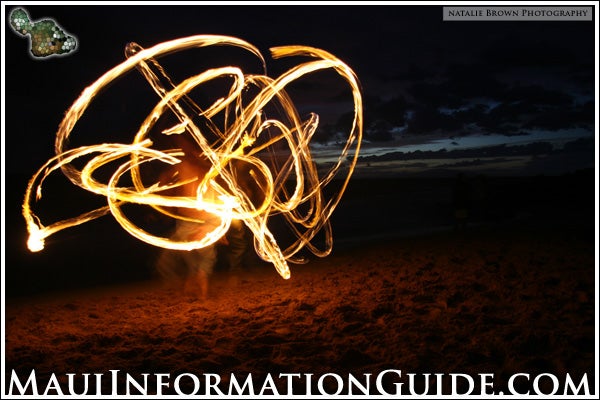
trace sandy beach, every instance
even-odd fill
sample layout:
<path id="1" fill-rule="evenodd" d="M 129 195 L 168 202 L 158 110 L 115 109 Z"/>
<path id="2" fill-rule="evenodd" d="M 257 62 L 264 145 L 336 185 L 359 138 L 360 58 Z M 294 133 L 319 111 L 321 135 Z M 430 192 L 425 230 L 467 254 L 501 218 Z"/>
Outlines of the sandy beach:
<path id="1" fill-rule="evenodd" d="M 494 373 L 494 389 L 505 388 L 508 378 L 514 373 L 569 375 L 578 382 L 586 373 L 591 386 L 594 380 L 594 242 L 576 230 L 556 232 L 515 225 L 503 228 L 479 228 L 456 234 L 449 232 L 389 240 L 335 252 L 330 257 L 292 268 L 292 279 L 282 280 L 270 265 L 258 262 L 241 276 L 235 285 L 225 271 L 213 275 L 210 296 L 205 302 L 161 286 L 156 280 L 10 300 L 6 308 L 6 371 L 15 370 L 23 380 L 35 368 L 39 382 L 47 382 L 51 374 L 107 372 L 112 368 L 132 374 L 163 372 L 216 373 L 226 382 L 230 373 L 260 376 L 268 373 L 359 374 L 395 369 L 416 373 Z"/>

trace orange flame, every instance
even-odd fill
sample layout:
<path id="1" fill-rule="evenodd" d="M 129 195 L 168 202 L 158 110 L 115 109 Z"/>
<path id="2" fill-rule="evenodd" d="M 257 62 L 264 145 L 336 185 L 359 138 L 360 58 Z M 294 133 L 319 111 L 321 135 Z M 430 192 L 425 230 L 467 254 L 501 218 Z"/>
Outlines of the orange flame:
<path id="1" fill-rule="evenodd" d="M 297 253 L 305 247 L 318 256 L 323 257 L 330 253 L 333 243 L 329 218 L 340 200 L 356 164 L 362 136 L 362 102 L 358 81 L 353 71 L 344 63 L 326 51 L 305 46 L 286 46 L 271 48 L 272 58 L 303 56 L 312 59 L 292 68 L 275 79 L 262 75 L 244 74 L 240 68 L 232 66 L 208 69 L 175 85 L 154 57 L 183 50 L 217 45 L 236 46 L 252 53 L 266 66 L 265 60 L 257 48 L 242 40 L 226 36 L 198 35 L 161 43 L 146 50 L 131 42 L 126 49 L 126 60 L 107 72 L 83 91 L 67 112 L 58 129 L 55 144 L 55 156 L 43 165 L 29 182 L 23 205 L 23 213 L 29 234 L 28 247 L 31 251 L 43 250 L 45 238 L 63 229 L 81 224 L 110 213 L 127 232 L 144 242 L 165 248 L 189 250 L 204 247 L 216 242 L 226 233 L 233 218 L 241 220 L 253 233 L 256 253 L 263 259 L 273 264 L 280 275 L 287 280 L 290 276 L 288 262 L 302 262 Z M 109 84 L 133 68 L 138 69 L 161 99 L 140 126 L 131 143 L 100 144 L 70 149 L 65 148 L 73 128 L 92 100 Z M 308 74 L 327 69 L 334 70 L 350 87 L 353 99 L 354 117 L 348 136 L 337 161 L 320 178 L 308 145 L 320 121 L 315 113 L 303 122 L 285 89 L 288 85 Z M 182 149 L 154 150 L 149 134 L 158 119 L 167 109 L 174 113 L 179 123 L 161 133 L 168 135 L 188 134 L 193 138 L 199 152 L 210 161 L 211 168 L 201 180 L 195 197 L 160 195 L 170 186 L 157 183 L 147 186 L 142 181 L 141 164 L 153 162 L 174 165 L 181 161 Z M 204 210 L 218 217 L 221 223 L 198 240 L 177 241 L 147 232 L 127 218 L 121 208 L 126 202 L 147 205 L 164 214 L 176 218 L 182 218 L 165 209 L 175 207 Z M 59 168 L 73 184 L 107 199 L 109 205 L 45 226 L 31 209 L 32 202 L 41 198 L 42 185 L 47 176 Z M 198 107 L 188 96 L 190 91 L 216 78 L 226 78 L 234 80 L 227 94 L 205 109 Z M 246 163 L 256 186 L 262 190 L 262 200 L 255 205 L 237 180 L 229 165 L 232 161 Z M 285 249 L 280 248 L 275 236 L 268 228 L 269 218 L 282 214 L 295 235 L 294 242 Z M 322 190 L 338 174 L 352 150 L 352 156 L 340 188 L 327 200 Z M 100 182 L 92 176 L 98 168 L 125 158 L 106 183 Z M 208 143 L 206 132 L 194 122 L 199 117 L 208 122 L 212 133 L 219 140 Z M 325 232 L 325 249 L 319 249 L 311 243 L 319 231 Z M 266 118 L 265 107 L 274 104 L 280 112 L 280 119 Z M 77 169 L 71 162 L 82 157 L 92 157 L 82 169 Z M 287 158 L 276 157 L 273 149 L 275 145 L 286 148 Z M 244 97 L 244 92 L 250 88 L 259 91 L 249 102 Z M 119 186 L 124 176 L 130 177 L 134 187 Z M 190 115 L 181 104 L 181 99 L 194 111 Z M 284 185 L 293 181 L 293 190 L 289 191 Z M 308 211 L 300 212 L 300 205 L 307 206 Z M 223 126 L 217 127 L 217 116 Z M 209 191 L 217 196 L 208 196 Z"/>

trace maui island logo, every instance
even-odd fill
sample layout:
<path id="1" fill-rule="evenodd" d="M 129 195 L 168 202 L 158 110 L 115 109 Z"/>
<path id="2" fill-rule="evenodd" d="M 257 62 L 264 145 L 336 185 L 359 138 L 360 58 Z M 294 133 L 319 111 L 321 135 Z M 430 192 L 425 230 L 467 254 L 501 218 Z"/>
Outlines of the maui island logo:
<path id="1" fill-rule="evenodd" d="M 32 55 L 36 58 L 43 58 L 53 56 L 61 56 L 73 52 L 77 47 L 77 41 L 75 37 L 69 34 L 63 29 L 52 19 L 45 19 L 38 21 L 32 21 L 29 16 L 26 10 L 22 8 L 17 8 L 10 13 L 10 24 L 14 31 L 21 35 L 30 37 L 30 50 Z"/>

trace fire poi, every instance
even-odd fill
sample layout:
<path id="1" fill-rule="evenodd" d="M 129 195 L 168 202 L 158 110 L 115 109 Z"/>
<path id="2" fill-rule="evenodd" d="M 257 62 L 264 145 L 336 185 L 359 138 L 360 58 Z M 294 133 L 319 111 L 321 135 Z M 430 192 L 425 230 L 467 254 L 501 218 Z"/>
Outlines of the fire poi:
<path id="1" fill-rule="evenodd" d="M 133 42 L 126 46 L 126 60 L 107 72 L 85 89 L 68 110 L 56 133 L 55 156 L 45 163 L 29 181 L 23 205 L 23 213 L 29 234 L 28 247 L 30 251 L 42 251 L 47 237 L 63 229 L 81 224 L 110 213 L 128 233 L 149 244 L 169 249 L 186 250 L 201 248 L 215 243 L 225 234 L 234 219 L 241 220 L 253 234 L 255 251 L 263 259 L 273 264 L 280 275 L 287 280 L 290 276 L 289 262 L 301 262 L 298 252 L 305 248 L 317 256 L 324 257 L 330 253 L 333 245 L 330 217 L 338 204 L 356 165 L 362 136 L 362 101 L 357 77 L 349 67 L 333 55 L 321 49 L 302 46 L 283 46 L 270 49 L 273 59 L 295 56 L 309 57 L 309 61 L 294 66 L 276 78 L 267 77 L 265 59 L 256 47 L 238 38 L 213 35 L 198 35 L 160 43 L 146 50 Z M 136 67 L 160 99 L 135 133 L 131 142 L 98 144 L 72 148 L 67 146 L 72 130 L 94 98 L 110 84 Z M 345 144 L 341 146 L 337 161 L 330 163 L 326 172 L 318 171 L 309 146 L 319 123 L 319 116 L 313 113 L 303 121 L 285 88 L 308 74 L 332 69 L 348 84 L 352 94 L 353 118 Z M 182 148 L 158 149 L 150 133 L 165 112 L 172 113 L 176 124 L 161 131 L 159 135 L 188 135 L 200 155 L 208 160 L 210 167 L 207 173 L 196 178 L 199 182 L 195 196 L 166 196 L 165 192 L 172 188 L 145 174 L 145 165 L 169 166 L 181 162 Z M 263 66 L 264 74 L 247 74 L 238 66 L 227 66 L 205 70 L 176 84 L 155 59 L 171 53 L 216 45 L 238 47 L 256 56 Z M 44 225 L 31 208 L 41 198 L 43 181 L 59 169 L 74 185 L 105 198 L 107 205 L 64 220 Z M 178 241 L 149 232 L 124 214 L 123 206 L 130 203 L 143 205 L 171 218 L 187 218 L 172 212 L 173 208 L 202 210 L 216 216 L 219 222 L 199 238 L 189 241 Z M 224 95 L 202 109 L 189 95 L 211 81 L 225 79 L 232 82 Z M 268 223 L 275 215 L 282 216 L 294 235 L 292 243 L 283 248 Z M 243 165 L 253 186 L 260 189 L 260 199 L 252 198 L 240 182 L 232 164 Z M 109 178 L 101 181 L 94 173 L 100 168 L 114 165 Z M 342 184 L 326 198 L 323 188 L 335 178 Z M 325 237 L 323 249 L 311 243 L 320 231 Z M 73 162 L 77 159 L 87 161 L 78 169 Z M 277 109 L 276 115 L 265 110 Z"/>

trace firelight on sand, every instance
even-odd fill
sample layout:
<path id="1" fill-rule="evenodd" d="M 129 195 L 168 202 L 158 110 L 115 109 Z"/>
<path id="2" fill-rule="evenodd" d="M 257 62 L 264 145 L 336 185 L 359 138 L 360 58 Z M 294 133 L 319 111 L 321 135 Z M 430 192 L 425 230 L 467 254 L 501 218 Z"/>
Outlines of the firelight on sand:
<path id="1" fill-rule="evenodd" d="M 255 250 L 262 259 L 272 263 L 283 278 L 290 278 L 289 262 L 304 262 L 297 253 L 305 247 L 320 258 L 329 254 L 333 245 L 330 218 L 348 183 L 357 161 L 362 135 L 362 101 L 357 77 L 347 65 L 326 51 L 306 46 L 283 46 L 270 49 L 273 59 L 294 56 L 308 57 L 310 60 L 295 66 L 274 79 L 264 74 L 246 74 L 237 66 L 228 66 L 206 70 L 175 84 L 154 58 L 178 51 L 211 46 L 236 46 L 258 56 L 266 72 L 266 62 L 257 48 L 242 40 L 228 36 L 198 35 L 160 43 L 146 50 L 134 43 L 127 44 L 125 61 L 110 70 L 85 89 L 67 112 L 58 129 L 55 142 L 55 156 L 44 164 L 29 181 L 23 205 L 23 213 L 29 234 L 28 247 L 31 252 L 43 250 L 45 238 L 63 229 L 81 224 L 110 213 L 128 233 L 149 244 L 169 249 L 188 250 L 205 247 L 218 241 L 227 231 L 233 218 L 241 220 L 253 233 Z M 112 82 L 136 67 L 161 99 L 141 124 L 130 143 L 106 143 L 68 149 L 67 144 L 73 128 L 93 99 Z M 351 88 L 355 113 L 347 139 L 336 162 L 320 176 L 311 155 L 309 144 L 319 122 L 318 115 L 312 114 L 303 121 L 286 90 L 287 86 L 306 75 L 329 69 L 335 71 Z M 184 154 L 181 148 L 163 149 L 154 148 L 150 133 L 164 112 L 171 112 L 178 122 L 170 128 L 163 130 L 159 135 L 185 135 L 191 138 L 199 154 L 211 163 L 206 175 L 197 177 L 198 187 L 195 197 L 169 196 L 160 193 L 177 185 L 161 184 L 155 177 L 146 175 L 145 165 L 165 167 L 179 163 Z M 31 207 L 42 195 L 42 185 L 50 173 L 60 170 L 76 186 L 106 198 L 108 205 L 44 226 Z M 202 237 L 192 241 L 177 241 L 148 232 L 128 218 L 121 208 L 128 203 L 144 205 L 172 218 L 189 219 L 172 211 L 173 207 L 203 210 L 216 216 L 219 222 L 202 233 Z M 201 108 L 191 99 L 190 92 L 216 79 L 232 81 L 225 94 L 206 107 Z M 283 249 L 268 225 L 269 220 L 276 215 L 283 216 L 295 239 Z M 234 163 L 245 167 L 254 186 L 260 188 L 260 200 L 252 199 L 232 167 Z M 322 190 L 338 174 L 343 184 L 327 198 Z M 94 176 L 94 171 L 116 165 L 111 176 L 103 182 Z M 318 248 L 312 241 L 320 230 L 325 234 L 325 248 Z M 73 165 L 73 160 L 89 159 L 81 169 Z M 276 118 L 268 115 L 275 108 Z"/>

